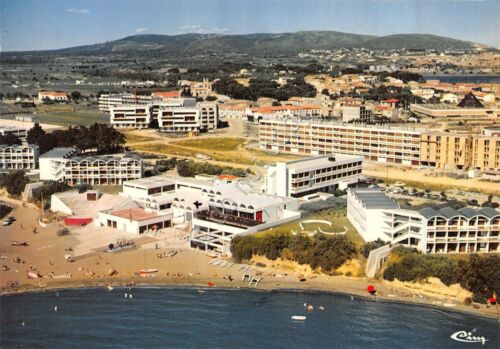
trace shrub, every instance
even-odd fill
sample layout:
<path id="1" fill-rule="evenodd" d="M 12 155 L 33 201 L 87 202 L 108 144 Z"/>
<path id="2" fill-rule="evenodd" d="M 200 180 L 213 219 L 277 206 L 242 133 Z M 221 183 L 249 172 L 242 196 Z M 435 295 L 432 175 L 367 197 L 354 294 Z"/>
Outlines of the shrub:
<path id="1" fill-rule="evenodd" d="M 437 277 L 446 285 L 454 284 L 459 282 L 459 269 L 457 260 L 439 256 L 429 256 L 413 253 L 408 253 L 402 257 L 399 261 L 389 265 L 384 272 L 383 277 L 390 281 L 397 279 L 401 281 L 421 281 L 432 276 Z"/>
<path id="2" fill-rule="evenodd" d="M 257 237 L 252 235 L 248 236 L 235 237 L 232 241 L 231 246 L 231 252 L 236 262 L 246 259 L 250 259 L 254 254 L 266 256 L 269 259 L 274 260 L 280 257 L 296 261 L 300 264 L 309 264 L 313 269 L 320 268 L 326 272 L 331 272 L 339 267 L 350 259 L 356 252 L 355 245 L 344 236 L 338 237 L 328 237 L 322 234 L 319 234 L 311 238 L 303 235 L 294 235 L 284 232 L 276 232 Z"/>
<path id="3" fill-rule="evenodd" d="M 232 239 L 230 249 L 232 255 L 234 260 L 238 263 L 244 260 L 248 260 L 252 258 L 255 249 L 258 241 L 254 236 L 237 236 Z"/>
<path id="4" fill-rule="evenodd" d="M 46 204 L 48 203 L 50 208 L 50 199 L 52 194 L 59 192 L 63 192 L 69 189 L 69 187 L 66 183 L 62 182 L 49 181 L 45 183 L 40 187 L 33 190 L 33 197 L 36 201 L 40 201 L 44 200 Z"/>
<path id="5" fill-rule="evenodd" d="M 362 252 L 365 258 L 368 258 L 371 251 L 372 251 L 389 243 L 385 242 L 379 238 L 375 241 L 365 243 L 362 249 Z"/>
<path id="6" fill-rule="evenodd" d="M 23 191 L 25 187 L 29 182 L 28 178 L 22 170 L 16 170 L 3 175 L 0 178 L 0 187 L 4 187 L 8 193 L 12 195 L 19 196 Z"/>
<path id="7" fill-rule="evenodd" d="M 459 266 L 460 266 L 461 286 L 470 291 L 473 292 L 473 300 L 479 302 L 485 303 L 487 299 L 492 296 L 495 291 L 498 295 L 500 292 L 500 271 L 499 267 L 500 263 L 500 255 L 494 255 L 482 256 L 476 255 L 471 255 L 467 261 L 460 261 Z"/>

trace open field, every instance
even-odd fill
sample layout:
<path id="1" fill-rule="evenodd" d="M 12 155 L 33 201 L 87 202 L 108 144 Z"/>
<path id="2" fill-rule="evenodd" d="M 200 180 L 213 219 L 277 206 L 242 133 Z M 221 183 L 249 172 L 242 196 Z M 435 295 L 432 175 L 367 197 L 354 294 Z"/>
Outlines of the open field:
<path id="1" fill-rule="evenodd" d="M 345 210 L 341 208 L 333 208 L 329 209 L 326 209 L 319 212 L 308 215 L 296 221 L 291 222 L 257 233 L 259 235 L 267 234 L 275 232 L 290 232 L 292 231 L 301 232 L 300 221 L 307 220 L 326 220 L 331 222 L 332 226 L 330 227 L 323 224 L 312 223 L 303 225 L 306 231 L 313 231 L 319 227 L 326 232 L 342 232 L 347 228 L 346 237 L 355 244 L 359 249 L 364 243 L 362 238 L 356 230 L 351 224 L 345 215 Z"/>
<path id="2" fill-rule="evenodd" d="M 203 150 L 226 151 L 232 151 L 237 149 L 241 145 L 245 142 L 245 138 L 230 138 L 220 138 L 198 139 L 188 140 L 184 140 L 176 142 L 172 142 L 171 144 L 185 147 L 198 149 Z"/>
<path id="3" fill-rule="evenodd" d="M 456 179 L 444 176 L 440 177 L 431 176 L 433 170 L 429 169 L 420 170 L 416 169 L 408 169 L 384 165 L 371 162 L 364 162 L 363 174 L 367 176 L 379 178 L 389 183 L 397 181 L 401 181 L 409 186 L 420 189 L 429 189 L 437 191 L 444 191 L 448 189 L 457 189 L 488 194 L 500 195 L 500 185 L 497 183 L 479 180 L 480 179 Z"/>
<path id="4" fill-rule="evenodd" d="M 33 116 L 34 121 L 42 123 L 55 124 L 65 126 L 73 126 L 82 125 L 87 126 L 91 125 L 95 123 L 102 123 L 109 124 L 109 117 L 103 113 L 99 111 L 75 111 L 73 112 L 51 113 L 40 115 Z"/>

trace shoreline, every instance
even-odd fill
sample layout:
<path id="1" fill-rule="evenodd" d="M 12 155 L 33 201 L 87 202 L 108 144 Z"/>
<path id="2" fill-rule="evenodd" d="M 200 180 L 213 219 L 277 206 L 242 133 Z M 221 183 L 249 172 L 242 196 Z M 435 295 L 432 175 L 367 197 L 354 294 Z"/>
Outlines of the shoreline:
<path id="1" fill-rule="evenodd" d="M 70 290 L 75 290 L 98 289 L 104 287 L 111 286 L 115 288 L 125 288 L 129 287 L 144 288 L 155 286 L 162 288 L 196 288 L 230 290 L 241 290 L 261 292 L 278 292 L 282 291 L 287 292 L 306 293 L 325 293 L 340 296 L 354 296 L 369 301 L 392 303 L 414 306 L 422 306 L 439 310 L 459 313 L 477 316 L 494 320 L 500 321 L 500 310 L 497 308 L 496 312 L 487 308 L 476 309 L 471 306 L 467 306 L 463 304 L 456 303 L 454 307 L 446 307 L 441 304 L 437 304 L 424 299 L 405 299 L 392 298 L 385 294 L 374 297 L 370 296 L 359 290 L 343 291 L 335 288 L 312 284 L 300 284 L 297 282 L 284 282 L 285 285 L 270 286 L 271 281 L 263 282 L 260 287 L 252 287 L 244 285 L 238 285 L 227 280 L 217 280 L 217 283 L 212 287 L 207 286 L 209 279 L 203 278 L 187 278 L 169 279 L 163 278 L 132 278 L 89 280 L 81 280 L 81 282 L 75 282 L 76 280 L 69 282 L 64 281 L 42 285 L 24 284 L 15 289 L 0 289 L 0 297 L 37 293 Z M 358 281 L 363 282 L 369 282 L 368 279 L 359 278 Z"/>

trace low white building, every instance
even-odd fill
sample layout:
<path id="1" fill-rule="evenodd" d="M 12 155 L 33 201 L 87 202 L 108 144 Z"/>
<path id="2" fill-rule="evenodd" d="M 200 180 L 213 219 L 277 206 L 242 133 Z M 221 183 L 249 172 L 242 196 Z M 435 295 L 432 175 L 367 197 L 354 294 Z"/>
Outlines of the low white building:
<path id="1" fill-rule="evenodd" d="M 138 207 L 136 208 L 112 209 L 105 211 L 99 212 L 97 220 L 94 222 L 94 226 L 115 228 L 130 233 L 141 234 L 149 230 L 153 231 L 170 227 L 172 224 L 172 212 L 162 212 L 158 210 L 154 210 L 147 208 Z"/>
<path id="2" fill-rule="evenodd" d="M 22 141 L 20 142 L 26 143 L 27 139 L 27 135 L 28 129 L 24 128 L 17 127 L 11 126 L 0 126 L 0 135 L 4 136 L 9 135 L 13 135 L 17 137 Z"/>
<path id="3" fill-rule="evenodd" d="M 67 93 L 63 91 L 39 91 L 38 94 L 38 101 L 41 103 L 45 102 L 46 100 L 64 102 L 69 100 Z"/>
<path id="4" fill-rule="evenodd" d="M 36 169 L 38 164 L 39 158 L 39 147 L 36 145 L 0 145 L 0 170 L 32 170 Z"/>
<path id="5" fill-rule="evenodd" d="M 74 148 L 55 148 L 50 151 L 40 156 L 40 180 L 64 181 L 69 185 L 76 185 L 84 183 L 92 185 L 117 185 L 129 180 L 142 178 L 144 174 L 143 160 L 137 157 L 123 157 L 107 155 L 93 156 L 79 156 Z"/>
<path id="6" fill-rule="evenodd" d="M 319 192 L 330 192 L 338 189 L 342 190 L 353 184 L 357 184 L 362 177 L 362 170 L 363 156 L 358 156 L 335 154 L 318 156 L 285 162 L 279 162 L 274 165 L 265 166 L 266 170 L 265 185 L 265 192 L 268 194 L 289 197 L 299 197 Z"/>
<path id="7" fill-rule="evenodd" d="M 297 199 L 269 195 L 256 192 L 238 182 L 230 182 L 222 180 L 206 180 L 160 176 L 123 183 L 123 195 L 143 203 L 147 210 L 171 213 L 172 225 L 187 225 L 191 227 L 190 242 L 191 246 L 209 250 L 214 250 L 223 254 L 229 254 L 230 241 L 235 235 L 252 233 L 262 230 L 300 218 Z"/>
<path id="8" fill-rule="evenodd" d="M 150 104 L 154 98 L 150 95 L 140 95 L 129 93 L 124 94 L 102 94 L 99 98 L 99 110 L 105 112 L 110 112 L 111 108 L 123 105 L 141 105 Z"/>
<path id="9" fill-rule="evenodd" d="M 378 189 L 359 188 L 348 190 L 347 217 L 366 242 L 380 239 L 391 244 L 399 244 L 414 247 L 424 253 L 435 254 L 490 253 L 500 253 L 500 212 L 488 207 L 477 210 L 465 207 L 458 210 L 448 207 L 437 210 L 427 207 L 418 211 L 414 210 L 401 209 L 395 202 Z"/>

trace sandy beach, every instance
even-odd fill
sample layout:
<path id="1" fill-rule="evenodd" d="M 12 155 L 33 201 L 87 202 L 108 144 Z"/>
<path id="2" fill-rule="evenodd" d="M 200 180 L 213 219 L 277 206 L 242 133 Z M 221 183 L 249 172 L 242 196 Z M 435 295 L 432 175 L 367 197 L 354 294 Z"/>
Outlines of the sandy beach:
<path id="1" fill-rule="evenodd" d="M 46 228 L 41 227 L 36 223 L 40 212 L 32 206 L 24 207 L 18 205 L 12 213 L 17 219 L 12 225 L 0 228 L 0 263 L 3 267 L 0 271 L 0 282 L 1 294 L 75 287 L 142 285 L 179 285 L 209 287 L 240 288 L 247 287 L 263 290 L 287 289 L 338 292 L 360 297 L 370 297 L 367 292 L 367 286 L 373 283 L 378 293 L 377 297 L 371 297 L 375 301 L 391 301 L 413 303 L 434 306 L 449 310 L 463 311 L 489 317 L 498 317 L 498 308 L 488 308 L 483 304 L 477 309 L 463 304 L 463 295 L 453 289 L 442 290 L 438 288 L 424 289 L 426 287 L 368 279 L 361 277 L 331 276 L 313 271 L 307 266 L 293 265 L 258 259 L 259 267 L 255 262 L 249 263 L 246 271 L 240 270 L 246 265 L 234 264 L 229 260 L 219 260 L 226 262 L 225 266 L 213 265 L 215 259 L 208 256 L 204 253 L 178 244 L 169 244 L 171 240 L 167 239 L 163 243 L 155 242 L 154 237 L 140 239 L 135 249 L 114 253 L 106 253 L 103 248 L 77 258 L 72 263 L 65 262 L 65 255 L 71 254 L 67 248 L 75 248 L 78 243 L 78 231 L 72 230 L 69 235 L 61 237 L 56 235 L 57 225 L 53 225 Z M 261 280 L 256 287 L 248 285 L 248 280 L 241 281 L 244 273 Z M 139 269 L 157 268 L 158 271 L 147 276 L 136 275 Z M 29 246 L 11 246 L 13 240 L 27 242 Z M 177 254 L 172 257 L 166 257 L 162 255 L 175 248 Z M 9 200 L 13 205 L 17 202 Z M 36 227 L 36 234 L 32 231 Z M 1 200 L 7 201 L 4 196 Z"/>

